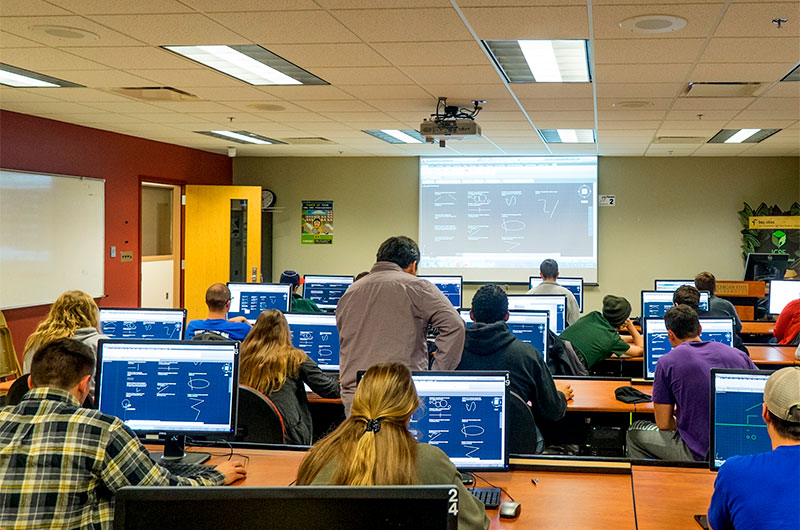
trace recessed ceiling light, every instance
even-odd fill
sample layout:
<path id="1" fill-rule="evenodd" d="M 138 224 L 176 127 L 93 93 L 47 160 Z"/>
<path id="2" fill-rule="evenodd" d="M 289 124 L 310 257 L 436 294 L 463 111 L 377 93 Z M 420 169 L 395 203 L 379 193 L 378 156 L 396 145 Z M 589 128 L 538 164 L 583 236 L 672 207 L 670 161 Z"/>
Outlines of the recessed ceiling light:
<path id="1" fill-rule="evenodd" d="M 216 45 L 201 45 L 199 46 L 163 46 L 163 48 L 250 84 L 262 86 L 267 85 L 325 85 L 329 83 L 257 45 L 238 45 L 234 46 Z"/>
<path id="2" fill-rule="evenodd" d="M 394 144 L 407 143 L 424 143 L 425 139 L 421 136 L 419 132 L 415 130 L 401 130 L 388 129 L 384 130 L 363 130 L 363 132 L 386 142 Z"/>
<path id="3" fill-rule="evenodd" d="M 652 102 L 637 100 L 630 100 L 628 101 L 623 101 L 617 102 L 612 104 L 612 107 L 616 109 L 622 108 L 623 109 L 639 109 L 649 107 L 655 104 Z"/>
<path id="4" fill-rule="evenodd" d="M 501 69 L 509 82 L 514 83 L 553 82 L 591 82 L 588 58 L 588 40 L 487 40 L 483 43 Z"/>
<path id="5" fill-rule="evenodd" d="M 54 25 L 35 25 L 28 28 L 37 33 L 43 34 L 60 39 L 79 40 L 99 40 L 99 35 L 84 29 L 66 26 Z"/>
<path id="6" fill-rule="evenodd" d="M 720 131 L 710 139 L 706 143 L 758 143 L 780 131 L 782 129 L 767 129 L 749 128 L 747 129 L 724 129 Z"/>
<path id="7" fill-rule="evenodd" d="M 231 140 L 238 143 L 247 144 L 259 144 L 263 145 L 268 144 L 283 144 L 284 142 L 246 131 L 211 130 L 213 131 L 193 131 L 197 133 L 225 140 Z"/>
<path id="8" fill-rule="evenodd" d="M 595 143 L 595 137 L 594 130 L 590 129 L 544 129 L 540 131 L 546 143 Z"/>
<path id="9" fill-rule="evenodd" d="M 28 70 L 12 66 L 4 63 L 0 63 L 0 84 L 18 88 L 36 88 L 73 87 L 82 87 L 82 85 L 77 84 Z"/>
<path id="10" fill-rule="evenodd" d="M 798 63 L 788 74 L 781 79 L 782 82 L 788 81 L 791 82 L 795 82 L 800 81 L 800 63 Z"/>
<path id="11" fill-rule="evenodd" d="M 254 104 L 248 104 L 247 107 L 255 110 L 271 112 L 274 111 L 282 111 L 286 109 L 286 107 L 280 105 L 274 104 L 256 103 Z"/>
<path id="12" fill-rule="evenodd" d="M 630 18 L 622 21 L 619 25 L 622 29 L 633 33 L 646 34 L 653 34 L 674 32 L 683 29 L 687 24 L 687 20 L 680 17 L 669 15 L 645 15 Z"/>

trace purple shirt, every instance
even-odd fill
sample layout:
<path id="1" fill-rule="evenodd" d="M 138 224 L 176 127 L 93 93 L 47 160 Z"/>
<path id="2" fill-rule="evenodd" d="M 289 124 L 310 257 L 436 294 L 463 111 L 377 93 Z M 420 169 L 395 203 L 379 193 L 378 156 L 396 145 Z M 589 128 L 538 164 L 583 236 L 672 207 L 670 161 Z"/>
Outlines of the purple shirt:
<path id="1" fill-rule="evenodd" d="M 714 368 L 737 369 L 757 369 L 752 361 L 741 351 L 718 342 L 688 341 L 681 344 L 659 359 L 656 366 L 653 387 L 653 402 L 657 404 L 677 405 L 676 415 L 678 431 L 683 440 L 694 454 L 695 460 L 705 459 L 709 446 L 710 369 Z"/>

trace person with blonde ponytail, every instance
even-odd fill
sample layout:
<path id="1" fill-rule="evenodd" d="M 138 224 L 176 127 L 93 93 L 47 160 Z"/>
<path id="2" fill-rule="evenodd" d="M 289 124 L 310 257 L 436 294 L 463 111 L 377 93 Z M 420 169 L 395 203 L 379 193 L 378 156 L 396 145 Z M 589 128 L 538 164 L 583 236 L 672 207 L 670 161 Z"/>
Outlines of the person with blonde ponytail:
<path id="1" fill-rule="evenodd" d="M 459 530 L 487 529 L 490 525 L 483 504 L 464 488 L 459 473 L 443 451 L 433 446 L 417 442 L 408 430 L 408 422 L 420 403 L 408 368 L 399 363 L 376 364 L 369 368 L 356 389 L 350 415 L 339 427 L 309 450 L 298 471 L 297 484 L 365 486 L 378 485 L 414 485 L 455 484 L 459 490 Z"/>
<path id="2" fill-rule="evenodd" d="M 321 370 L 317 364 L 303 351 L 293 347 L 291 340 L 290 329 L 283 313 L 277 310 L 266 310 L 260 314 L 248 336 L 241 345 L 240 362 L 240 383 L 255 389 L 269 397 L 282 415 L 286 433 L 285 443 L 295 445 L 310 445 L 312 441 L 313 427 L 304 382 L 322 398 L 338 398 L 340 394 L 338 381 Z"/>
<path id="3" fill-rule="evenodd" d="M 57 339 L 72 338 L 88 345 L 96 359 L 98 339 L 108 338 L 99 331 L 99 309 L 94 300 L 85 292 L 78 290 L 71 290 L 63 293 L 53 304 L 46 319 L 41 322 L 27 340 L 24 348 L 23 373 L 30 373 L 32 361 L 35 352 L 45 344 Z M 92 393 L 94 387 L 92 378 Z"/>

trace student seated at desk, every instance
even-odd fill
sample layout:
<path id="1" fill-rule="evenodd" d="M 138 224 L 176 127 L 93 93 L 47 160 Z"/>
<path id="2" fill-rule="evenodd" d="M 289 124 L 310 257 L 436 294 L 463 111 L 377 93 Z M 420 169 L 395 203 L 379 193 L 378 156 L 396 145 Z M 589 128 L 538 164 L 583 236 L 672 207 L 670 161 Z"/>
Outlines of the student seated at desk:
<path id="1" fill-rule="evenodd" d="M 573 325 L 580 317 L 580 309 L 574 294 L 569 290 L 557 283 L 557 279 L 559 275 L 558 263 L 552 259 L 545 259 L 540 265 L 540 275 L 543 281 L 537 286 L 529 290 L 526 294 L 538 294 L 545 295 L 554 294 L 566 296 L 567 307 L 566 316 L 566 325 Z"/>
<path id="2" fill-rule="evenodd" d="M 314 301 L 302 297 L 297 291 L 301 281 L 299 274 L 293 270 L 286 270 L 280 275 L 279 283 L 284 284 L 289 284 L 292 286 L 290 311 L 293 313 L 321 313 L 322 311 Z"/>
<path id="3" fill-rule="evenodd" d="M 569 384 L 556 385 L 540 352 L 534 347 L 516 338 L 505 324 L 509 317 L 507 295 L 498 285 L 485 285 L 478 290 L 472 300 L 470 314 L 473 324 L 466 329 L 465 348 L 457 370 L 508 370 L 510 378 L 510 390 L 516 393 L 523 401 L 531 403 L 535 418 L 542 418 L 552 421 L 560 420 L 565 414 L 568 400 L 573 398 L 573 391 Z M 537 427 L 537 454 L 544 450 L 544 440 Z"/>
<path id="4" fill-rule="evenodd" d="M 597 362 L 608 357 L 613 354 L 619 357 L 630 357 L 641 356 L 644 350 L 642 337 L 629 318 L 631 311 L 631 305 L 625 298 L 612 295 L 606 295 L 603 300 L 603 312 L 594 311 L 582 317 L 562 332 L 560 337 L 572 343 L 588 370 Z M 618 331 L 622 329 L 628 329 L 629 335 L 621 336 Z"/>
<path id="5" fill-rule="evenodd" d="M 41 346 L 32 359 L 30 383 L 32 388 L 19 405 L 0 408 L 0 528 L 7 530 L 35 528 L 111 529 L 114 512 L 113 494 L 126 485 L 157 486 L 179 485 L 196 486 L 229 484 L 247 474 L 240 461 L 227 461 L 201 472 L 191 478 L 181 477 L 154 463 L 134 433 L 117 418 L 80 406 L 88 394 L 90 377 L 95 365 L 95 357 L 88 346 L 74 339 L 60 339 Z"/>
<path id="6" fill-rule="evenodd" d="M 652 393 L 656 423 L 642 420 L 633 423 L 627 433 L 627 457 L 634 459 L 656 459 L 678 461 L 702 461 L 706 459 L 709 447 L 709 411 L 710 369 L 715 368 L 742 369 L 757 369 L 752 361 L 740 351 L 718 342 L 700 340 L 701 327 L 696 313 L 690 306 L 680 305 L 669 309 L 664 316 L 669 342 L 674 348 L 657 360 Z"/>
<path id="7" fill-rule="evenodd" d="M 355 392 L 349 417 L 334 431 L 311 448 L 298 469 L 297 484 L 367 486 L 376 485 L 453 484 L 459 489 L 459 505 L 458 518 L 459 530 L 488 529 L 489 523 L 483 504 L 464 488 L 459 473 L 443 451 L 428 444 L 418 443 L 407 429 L 410 418 L 419 406 L 418 397 L 408 368 L 399 363 L 373 365 L 367 370 Z"/>
<path id="8" fill-rule="evenodd" d="M 727 318 L 734 318 L 734 329 L 737 334 L 741 333 L 742 329 L 742 323 L 732 303 L 725 299 L 715 296 L 716 288 L 716 280 L 714 275 L 709 272 L 701 272 L 695 278 L 695 286 L 700 291 L 707 291 L 710 293 L 709 302 L 709 311 L 725 314 Z"/>
<path id="9" fill-rule="evenodd" d="M 240 316 L 229 319 L 227 317 L 231 302 L 231 294 L 229 289 L 225 284 L 215 283 L 208 288 L 205 295 L 205 301 L 208 308 L 208 318 L 204 320 L 191 320 L 187 326 L 185 334 L 186 339 L 190 339 L 196 335 L 208 332 L 214 333 L 231 340 L 240 341 L 246 337 L 251 327 L 244 316 Z"/>
<path id="10" fill-rule="evenodd" d="M 251 387 L 268 396 L 274 403 L 283 418 L 286 434 L 285 443 L 295 445 L 311 445 L 313 428 L 304 382 L 322 398 L 339 398 L 340 392 L 337 380 L 323 372 L 316 363 L 303 351 L 292 346 L 290 329 L 281 311 L 272 309 L 264 311 L 260 314 L 248 336 L 242 344 L 240 358 L 240 383 Z"/>
<path id="11" fill-rule="evenodd" d="M 781 312 L 776 322 L 773 331 L 773 335 L 780 345 L 796 345 L 800 344 L 800 299 L 788 303 Z"/>
<path id="12" fill-rule="evenodd" d="M 694 287 L 685 285 L 678 288 L 673 295 L 673 301 L 674 305 L 686 305 L 695 310 L 699 318 L 731 318 L 727 313 L 712 310 L 704 311 L 699 309 L 700 297 L 700 292 Z M 734 332 L 733 337 L 733 347 L 743 352 L 749 356 L 749 353 L 738 333 Z"/>
<path id="13" fill-rule="evenodd" d="M 727 460 L 719 470 L 708 514 L 709 525 L 715 530 L 754 530 L 764 528 L 794 530 L 800 528 L 800 511 L 797 506 L 800 493 L 800 367 L 787 367 L 772 373 L 765 386 L 762 414 L 772 446 L 772 452 L 733 457 Z"/>

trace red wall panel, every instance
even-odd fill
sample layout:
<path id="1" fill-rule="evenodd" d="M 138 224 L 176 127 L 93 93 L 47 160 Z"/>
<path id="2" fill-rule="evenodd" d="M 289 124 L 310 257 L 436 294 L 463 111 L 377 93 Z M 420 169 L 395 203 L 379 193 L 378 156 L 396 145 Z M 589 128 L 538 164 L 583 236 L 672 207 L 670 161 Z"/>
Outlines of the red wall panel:
<path id="1" fill-rule="evenodd" d="M 232 181 L 232 161 L 227 156 L 17 113 L 0 110 L 0 168 L 91 177 L 105 179 L 105 298 L 99 301 L 100 306 L 136 307 L 138 300 L 139 246 L 139 189 L 140 177 L 186 184 L 230 185 Z M 48 312 L 49 305 L 4 311 L 19 357 L 27 337 Z M 122 264 L 118 254 L 123 251 L 133 251 L 134 261 Z M 110 258 L 109 248 L 117 246 L 117 258 Z"/>

